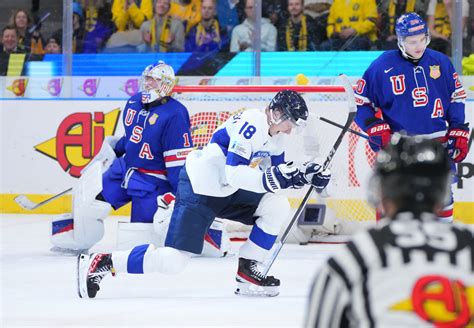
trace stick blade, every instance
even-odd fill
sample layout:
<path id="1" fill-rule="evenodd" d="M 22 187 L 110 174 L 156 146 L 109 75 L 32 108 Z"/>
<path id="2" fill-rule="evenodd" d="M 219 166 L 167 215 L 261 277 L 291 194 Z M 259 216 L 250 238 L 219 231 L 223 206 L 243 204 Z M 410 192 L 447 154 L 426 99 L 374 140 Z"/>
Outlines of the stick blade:
<path id="1" fill-rule="evenodd" d="M 18 195 L 18 196 L 14 198 L 14 201 L 20 206 L 24 209 L 28 210 L 32 210 L 36 208 L 37 204 L 33 202 L 28 198 L 24 195 Z"/>
<path id="2" fill-rule="evenodd" d="M 348 77 L 344 74 L 340 74 L 339 77 L 345 90 L 349 107 L 349 112 L 356 112 L 357 108 L 355 96 L 352 85 Z"/>

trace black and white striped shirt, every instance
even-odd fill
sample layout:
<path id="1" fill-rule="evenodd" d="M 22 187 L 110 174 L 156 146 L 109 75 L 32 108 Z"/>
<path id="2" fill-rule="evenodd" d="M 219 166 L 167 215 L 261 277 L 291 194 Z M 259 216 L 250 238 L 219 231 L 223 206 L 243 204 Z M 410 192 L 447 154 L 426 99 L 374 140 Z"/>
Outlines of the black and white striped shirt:
<path id="1" fill-rule="evenodd" d="M 441 327 L 464 327 L 469 324 L 474 325 L 474 238 L 472 228 L 461 225 L 454 225 L 438 222 L 430 215 L 422 215 L 420 220 L 414 219 L 412 213 L 401 213 L 392 221 L 381 221 L 377 228 L 355 234 L 351 241 L 339 252 L 329 258 L 318 274 L 313 284 L 307 310 L 306 327 Z"/>

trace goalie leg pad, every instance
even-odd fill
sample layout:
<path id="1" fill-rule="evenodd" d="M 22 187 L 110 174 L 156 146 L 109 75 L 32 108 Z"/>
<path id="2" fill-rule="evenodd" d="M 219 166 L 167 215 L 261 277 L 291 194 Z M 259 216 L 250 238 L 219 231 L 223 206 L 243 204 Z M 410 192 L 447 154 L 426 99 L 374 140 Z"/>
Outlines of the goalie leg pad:
<path id="1" fill-rule="evenodd" d="M 204 246 L 201 255 L 205 257 L 224 257 L 230 249 L 231 242 L 228 234 L 225 229 L 225 225 L 221 220 L 215 219 L 208 230 L 205 236 L 204 241 Z"/>
<path id="2" fill-rule="evenodd" d="M 73 230 L 66 231 L 67 235 L 61 235 L 61 233 L 53 234 L 51 240 L 54 245 L 59 248 L 76 250 L 81 249 L 88 249 L 102 239 L 104 233 L 104 229 L 102 220 L 106 218 L 110 212 L 111 208 L 110 204 L 95 199 L 102 189 L 102 163 L 96 162 L 85 172 L 78 181 L 77 185 L 73 187 Z M 53 227 L 58 224 L 58 218 L 53 219 Z"/>

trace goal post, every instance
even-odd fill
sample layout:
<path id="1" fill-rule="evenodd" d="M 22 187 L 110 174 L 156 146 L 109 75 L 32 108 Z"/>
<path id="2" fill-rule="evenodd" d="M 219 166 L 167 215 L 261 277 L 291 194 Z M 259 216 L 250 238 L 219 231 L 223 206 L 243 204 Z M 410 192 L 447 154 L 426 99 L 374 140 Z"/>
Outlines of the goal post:
<path id="1" fill-rule="evenodd" d="M 292 160 L 298 163 L 313 160 L 323 163 L 331 148 L 341 131 L 339 127 L 329 124 L 319 118 L 325 118 L 343 126 L 347 118 L 347 99 L 342 86 L 315 85 L 311 86 L 260 85 L 256 86 L 242 85 L 225 86 L 221 85 L 201 85 L 197 86 L 175 86 L 173 96 L 186 106 L 190 114 L 192 137 L 195 147 L 203 147 L 210 141 L 213 131 L 235 113 L 251 108 L 265 108 L 278 91 L 288 89 L 300 92 L 306 101 L 310 112 L 306 128 L 289 136 L 285 151 L 285 160 Z M 347 133 L 331 164 L 332 180 L 325 193 L 313 195 L 307 207 L 306 215 L 324 214 L 324 225 L 319 225 L 318 218 L 308 217 L 306 223 L 301 221 L 294 233 L 302 233 L 305 237 L 294 236 L 297 242 L 341 240 L 340 236 L 349 235 L 361 227 L 369 226 L 375 223 L 375 210 L 366 200 L 368 178 L 375 160 L 375 155 L 370 148 L 366 139 L 353 133 Z M 292 216 L 308 190 L 305 188 L 300 190 L 285 190 L 293 210 Z M 354 122 L 350 128 L 358 132 L 362 132 Z"/>

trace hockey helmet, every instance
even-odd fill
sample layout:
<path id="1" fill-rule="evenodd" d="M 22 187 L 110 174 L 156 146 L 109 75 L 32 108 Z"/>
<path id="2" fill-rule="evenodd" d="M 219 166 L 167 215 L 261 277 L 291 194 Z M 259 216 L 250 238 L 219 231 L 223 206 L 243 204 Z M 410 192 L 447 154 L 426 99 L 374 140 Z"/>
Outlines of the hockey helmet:
<path id="1" fill-rule="evenodd" d="M 435 207 L 443 204 L 449 196 L 449 187 L 451 180 L 451 166 L 449 157 L 445 148 L 440 142 L 419 136 L 409 137 L 397 133 L 392 136 L 390 144 L 378 154 L 373 175 L 371 179 L 369 191 L 369 199 L 375 205 L 379 205 L 382 199 L 387 199 L 396 204 L 398 211 L 410 211 L 415 213 L 432 212 Z"/>
<path id="2" fill-rule="evenodd" d="M 395 31 L 397 36 L 398 42 L 398 46 L 402 52 L 405 57 L 411 57 L 406 53 L 405 38 L 411 36 L 423 34 L 426 36 L 426 47 L 430 42 L 430 34 L 426 23 L 421 17 L 421 16 L 414 12 L 410 12 L 402 15 L 397 19 L 395 27 Z"/>
<path id="3" fill-rule="evenodd" d="M 156 100 L 170 95 L 175 84 L 176 84 L 176 80 L 173 68 L 162 61 L 159 61 L 158 63 L 147 66 L 143 72 L 141 77 L 140 88 L 142 92 L 142 103 L 150 103 Z"/>
<path id="4" fill-rule="evenodd" d="M 282 115 L 278 121 L 273 121 L 272 124 L 277 124 L 285 120 L 290 120 L 296 126 L 302 126 L 308 117 L 308 109 L 305 101 L 302 96 L 298 93 L 294 91 L 290 90 L 281 90 L 274 96 L 269 105 L 269 110 L 272 112 L 276 111 L 280 111 Z"/>

